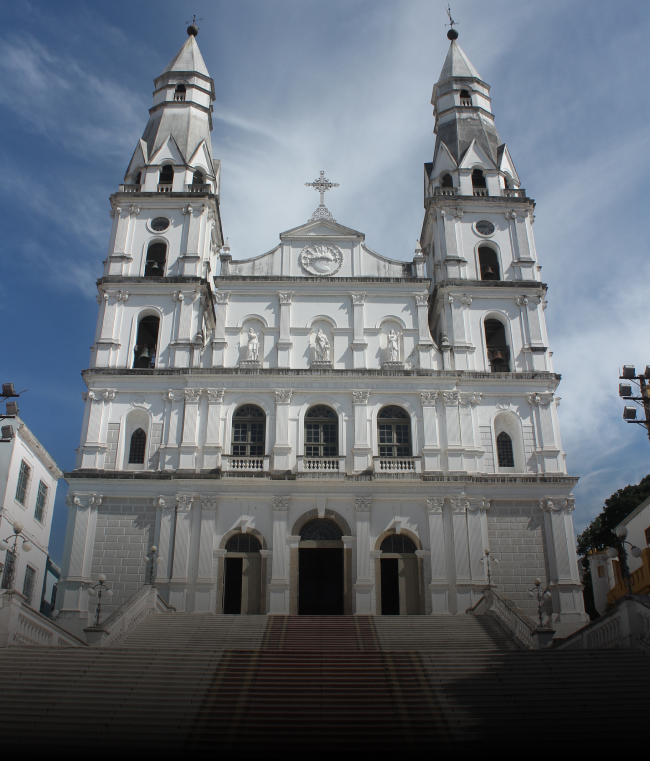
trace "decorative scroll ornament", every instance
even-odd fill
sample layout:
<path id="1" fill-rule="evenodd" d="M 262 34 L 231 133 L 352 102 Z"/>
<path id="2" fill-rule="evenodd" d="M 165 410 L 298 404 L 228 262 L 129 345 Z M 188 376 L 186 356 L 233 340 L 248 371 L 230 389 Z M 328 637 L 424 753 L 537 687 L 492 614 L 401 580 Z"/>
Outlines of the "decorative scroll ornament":
<path id="1" fill-rule="evenodd" d="M 184 389 L 184 397 L 187 402 L 194 403 L 198 403 L 203 389 L 190 388 L 192 389 Z"/>
<path id="2" fill-rule="evenodd" d="M 292 398 L 293 390 L 291 389 L 278 389 L 275 391 L 276 403 L 290 403 Z"/>
<path id="3" fill-rule="evenodd" d="M 420 394 L 423 406 L 435 406 L 436 400 L 438 396 L 438 391 L 421 391 Z"/>
<path id="4" fill-rule="evenodd" d="M 355 510 L 358 512 L 369 512 L 371 507 L 371 497 L 356 497 L 355 500 Z"/>
<path id="5" fill-rule="evenodd" d="M 369 399 L 370 391 L 362 390 L 352 390 L 353 404 L 367 404 Z"/>
<path id="6" fill-rule="evenodd" d="M 288 509 L 290 497 L 288 496 L 278 496 L 272 498 L 272 505 L 274 511 L 283 511 Z"/>
<path id="7" fill-rule="evenodd" d="M 334 276 L 340 269 L 343 262 L 343 255 L 340 249 L 336 246 L 332 244 L 310 244 L 304 248 L 299 256 L 299 262 L 302 268 L 307 272 L 316 276 Z"/>
<path id="8" fill-rule="evenodd" d="M 202 496 L 201 499 L 201 506 L 202 510 L 217 510 L 219 497 L 217 496 Z"/>
<path id="9" fill-rule="evenodd" d="M 465 513 L 468 508 L 470 508 L 470 502 L 464 494 L 459 497 L 454 497 L 450 498 L 452 509 L 454 513 Z"/>
<path id="10" fill-rule="evenodd" d="M 427 508 L 429 513 L 437 514 L 441 514 L 443 510 L 444 502 L 444 497 L 433 497 L 431 498 L 427 498 Z"/>
<path id="11" fill-rule="evenodd" d="M 542 393 L 538 394 L 534 393 L 528 393 L 527 397 L 530 404 L 544 406 L 550 405 L 550 404 L 553 399 L 553 393 Z"/>
<path id="12" fill-rule="evenodd" d="M 93 506 L 99 506 L 102 502 L 103 495 L 94 493 L 78 494 L 71 494 L 69 493 L 66 498 L 65 502 L 68 507 L 79 507 L 83 508 Z"/>
<path id="13" fill-rule="evenodd" d="M 189 511 L 193 505 L 194 499 L 194 495 L 184 494 L 179 494 L 175 497 L 177 509 L 180 511 Z"/>
<path id="14" fill-rule="evenodd" d="M 225 389 L 207 389 L 208 399 L 210 403 L 222 403 L 224 397 Z"/>
<path id="15" fill-rule="evenodd" d="M 313 182 L 309 183 L 305 183 L 305 186 L 314 188 L 320 195 L 320 202 L 318 207 L 312 215 L 310 221 L 316 221 L 323 219 L 331 221 L 335 221 L 331 214 L 324 204 L 324 193 L 336 187 L 340 187 L 338 183 L 333 183 L 324 177 L 324 171 L 320 171 L 320 177 Z"/>

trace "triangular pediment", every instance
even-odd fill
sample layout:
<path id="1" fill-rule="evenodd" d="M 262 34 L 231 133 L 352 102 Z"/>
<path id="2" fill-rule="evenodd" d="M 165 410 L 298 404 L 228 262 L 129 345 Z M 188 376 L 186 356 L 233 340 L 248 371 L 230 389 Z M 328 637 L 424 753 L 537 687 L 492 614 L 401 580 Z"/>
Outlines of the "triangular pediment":
<path id="1" fill-rule="evenodd" d="M 203 139 L 188 161 L 188 165 L 191 167 L 201 166 L 209 172 L 212 166 L 212 160 L 205 140 Z"/>
<path id="2" fill-rule="evenodd" d="M 280 234 L 280 239 L 310 237 L 355 237 L 364 240 L 365 236 L 363 233 L 344 226 L 332 220 L 314 220 L 295 228 L 291 229 Z"/>
<path id="3" fill-rule="evenodd" d="M 185 161 L 184 157 L 171 133 L 165 140 L 160 147 L 152 156 L 149 163 L 152 164 L 159 164 L 166 160 L 170 160 L 177 165 L 184 165 Z"/>
<path id="4" fill-rule="evenodd" d="M 435 179 L 445 172 L 453 171 L 457 169 L 457 165 L 451 153 L 444 142 L 440 141 L 436 153 L 431 174 L 431 180 Z"/>
<path id="5" fill-rule="evenodd" d="M 142 139 L 140 139 L 137 145 L 125 175 L 125 178 L 134 173 L 138 169 L 147 165 L 147 147 L 146 142 Z"/>
<path id="6" fill-rule="evenodd" d="M 479 164 L 487 168 L 496 168 L 496 167 L 493 161 L 474 138 L 465 153 L 459 165 L 460 168 L 470 168 L 475 165 Z"/>
<path id="7" fill-rule="evenodd" d="M 519 185 L 520 181 L 508 149 L 505 143 L 498 149 L 499 170 L 510 175 L 515 182 Z"/>

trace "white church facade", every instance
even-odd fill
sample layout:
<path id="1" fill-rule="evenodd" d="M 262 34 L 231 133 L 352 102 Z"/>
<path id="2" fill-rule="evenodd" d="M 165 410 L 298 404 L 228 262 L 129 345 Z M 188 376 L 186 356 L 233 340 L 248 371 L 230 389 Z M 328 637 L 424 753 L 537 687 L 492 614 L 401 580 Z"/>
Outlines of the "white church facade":
<path id="1" fill-rule="evenodd" d="M 557 630 L 577 628 L 585 618 L 572 523 L 574 477 L 567 475 L 558 422 L 555 374 L 545 326 L 545 293 L 533 237 L 534 203 L 522 188 L 510 154 L 495 130 L 488 87 L 453 38 L 433 98 L 437 139 L 432 163 L 425 164 L 423 228 L 411 262 L 390 258 L 369 248 L 363 233 L 333 220 L 322 197 L 333 184 L 322 174 L 312 184 L 322 199 L 311 220 L 281 234 L 277 247 L 250 260 L 234 260 L 222 233 L 220 163 L 213 156 L 210 132 L 214 85 L 192 34 L 157 80 L 149 121 L 118 191 L 111 196 L 112 234 L 98 290 L 99 316 L 86 382 L 85 413 L 76 469 L 65 476 L 70 482 L 68 527 L 57 604 L 60 620 L 75 629 L 88 623 L 88 588 L 103 571 L 119 606 L 150 578 L 149 548 L 156 546 L 155 581 L 168 604 L 183 612 L 460 615 L 477 602 L 488 581 L 485 551 L 489 549 L 491 581 L 525 610 L 534 577 L 540 577 L 553 595 L 547 613 Z"/>

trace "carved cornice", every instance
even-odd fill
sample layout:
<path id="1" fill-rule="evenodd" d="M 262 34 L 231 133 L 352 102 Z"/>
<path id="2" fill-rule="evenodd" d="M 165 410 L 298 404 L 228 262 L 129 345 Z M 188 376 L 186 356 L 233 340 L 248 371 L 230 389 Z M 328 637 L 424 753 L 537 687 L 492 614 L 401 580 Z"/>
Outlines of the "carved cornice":
<path id="1" fill-rule="evenodd" d="M 573 512 L 576 501 L 574 497 L 567 497 L 569 498 L 556 499 L 544 498 L 539 501 L 539 506 L 541 510 L 548 513 L 565 511 L 569 513 Z"/>
<path id="2" fill-rule="evenodd" d="M 285 293 L 279 293 L 279 298 L 280 304 L 289 304 L 292 302 L 293 292 L 287 292 Z"/>
<path id="3" fill-rule="evenodd" d="M 276 496 L 272 498 L 272 507 L 273 511 L 285 511 L 289 508 L 290 496 Z"/>
<path id="4" fill-rule="evenodd" d="M 202 510 L 217 510 L 218 506 L 219 496 L 205 496 L 200 498 Z"/>
<path id="5" fill-rule="evenodd" d="M 87 397 L 91 399 L 94 402 L 100 403 L 101 402 L 108 402 L 114 399 L 116 394 L 116 390 L 112 389 L 107 389 L 103 390 L 97 389 L 95 390 L 87 391 Z"/>
<path id="6" fill-rule="evenodd" d="M 202 393 L 202 389 L 197 389 L 191 388 L 193 389 L 184 389 L 184 397 L 186 402 L 193 403 L 198 403 Z"/>
<path id="7" fill-rule="evenodd" d="M 371 392 L 368 390 L 354 390 L 350 393 L 352 393 L 353 404 L 368 404 L 369 397 Z"/>
<path id="8" fill-rule="evenodd" d="M 459 400 L 461 404 L 470 404 L 476 406 L 481 403 L 482 397 L 482 393 L 476 392 L 461 392 Z"/>
<path id="9" fill-rule="evenodd" d="M 421 401 L 423 406 L 435 406 L 438 395 L 438 391 L 420 391 Z"/>
<path id="10" fill-rule="evenodd" d="M 355 512 L 369 512 L 371 508 L 371 497 L 355 497 Z"/>
<path id="11" fill-rule="evenodd" d="M 444 503 L 444 497 L 432 497 L 427 499 L 427 509 L 430 514 L 442 514 Z"/>
<path id="12" fill-rule="evenodd" d="M 215 300 L 217 304 L 228 304 L 230 296 L 230 291 L 217 291 L 215 295 Z"/>
<path id="13" fill-rule="evenodd" d="M 470 503 L 464 494 L 459 497 L 451 497 L 450 500 L 452 506 L 452 510 L 454 514 L 464 514 L 470 506 Z"/>
<path id="14" fill-rule="evenodd" d="M 209 403 L 222 403 L 224 397 L 225 389 L 207 389 L 206 391 L 208 398 Z"/>
<path id="15" fill-rule="evenodd" d="M 366 294 L 364 293 L 352 293 L 352 300 L 354 305 L 363 305 L 365 302 L 365 298 Z"/>
<path id="16" fill-rule="evenodd" d="M 291 402 L 293 391 L 292 389 L 276 389 L 275 394 L 276 404 L 288 404 Z"/>
<path id="17" fill-rule="evenodd" d="M 178 494 L 175 498 L 176 505 L 177 511 L 184 512 L 189 511 L 192 507 L 195 498 L 194 495 L 186 494 Z"/>
<path id="18" fill-rule="evenodd" d="M 428 295 L 429 294 L 426 293 L 422 294 L 414 294 L 415 301 L 417 306 L 427 306 L 428 304 Z"/>
<path id="19" fill-rule="evenodd" d="M 92 506 L 98 506 L 102 503 L 103 495 L 94 493 L 67 493 L 65 504 L 70 507 L 72 506 L 84 508 Z"/>
<path id="20" fill-rule="evenodd" d="M 552 401 L 554 396 L 552 392 L 548 392 L 544 393 L 531 393 L 527 394 L 527 398 L 530 404 L 537 406 L 549 406 Z"/>
<path id="21" fill-rule="evenodd" d="M 445 406 L 456 406 L 459 404 L 461 395 L 459 391 L 443 391 L 443 398 Z"/>

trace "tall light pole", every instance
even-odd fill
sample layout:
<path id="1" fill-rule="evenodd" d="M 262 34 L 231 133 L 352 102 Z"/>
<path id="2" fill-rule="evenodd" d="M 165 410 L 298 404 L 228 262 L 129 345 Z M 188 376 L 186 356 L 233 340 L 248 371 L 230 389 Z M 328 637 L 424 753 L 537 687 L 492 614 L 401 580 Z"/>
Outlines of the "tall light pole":
<path id="1" fill-rule="evenodd" d="M 0 551 L 6 550 L 5 566 L 3 575 L 2 584 L 2 589 L 13 589 L 14 579 L 17 566 L 18 557 L 17 552 L 17 543 L 20 537 L 23 539 L 22 548 L 24 552 L 28 552 L 32 550 L 32 545 L 27 536 L 22 533 L 23 529 L 23 524 L 17 521 L 13 525 L 13 534 L 9 535 L 5 540 L 0 541 Z M 9 544 L 13 541 L 13 547 Z"/>
<path id="2" fill-rule="evenodd" d="M 619 384 L 619 396 L 627 401 L 633 401 L 643 406 L 645 416 L 645 420 L 637 420 L 637 408 L 634 406 L 625 406 L 623 412 L 623 417 L 626 422 L 639 424 L 645 426 L 650 440 L 650 386 L 647 381 L 650 380 L 650 365 L 646 366 L 644 374 L 637 375 L 635 366 L 629 365 L 625 365 L 619 378 L 621 380 L 633 381 L 639 385 L 640 396 L 632 395 L 633 388 L 631 383 L 623 383 Z"/>

